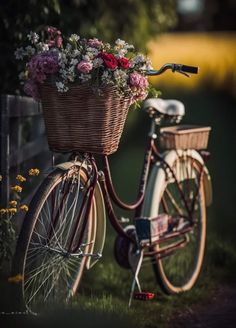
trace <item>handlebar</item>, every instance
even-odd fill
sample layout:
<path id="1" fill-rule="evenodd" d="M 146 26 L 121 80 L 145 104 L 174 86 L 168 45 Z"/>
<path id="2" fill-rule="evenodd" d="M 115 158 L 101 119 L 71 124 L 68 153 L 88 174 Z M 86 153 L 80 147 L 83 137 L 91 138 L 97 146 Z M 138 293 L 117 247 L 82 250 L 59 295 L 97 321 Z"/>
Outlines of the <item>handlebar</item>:
<path id="1" fill-rule="evenodd" d="M 166 70 L 171 69 L 173 73 L 174 72 L 177 72 L 183 74 L 188 77 L 190 77 L 191 76 L 187 73 L 197 74 L 199 69 L 198 67 L 186 65 L 180 64 L 169 63 L 164 65 L 158 70 L 149 70 L 145 72 L 146 75 L 151 76 L 160 75 L 166 71 Z"/>

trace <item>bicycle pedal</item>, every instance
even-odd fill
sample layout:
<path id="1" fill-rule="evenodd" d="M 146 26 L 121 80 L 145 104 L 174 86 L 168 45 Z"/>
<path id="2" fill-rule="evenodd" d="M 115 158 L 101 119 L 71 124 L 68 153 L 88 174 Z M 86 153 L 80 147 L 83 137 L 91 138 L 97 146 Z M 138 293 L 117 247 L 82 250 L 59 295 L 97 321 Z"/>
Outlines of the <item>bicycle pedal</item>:
<path id="1" fill-rule="evenodd" d="M 136 292 L 135 294 L 134 292 L 133 298 L 137 300 L 142 300 L 144 301 L 153 299 L 155 296 L 155 294 L 154 293 L 146 292 Z"/>

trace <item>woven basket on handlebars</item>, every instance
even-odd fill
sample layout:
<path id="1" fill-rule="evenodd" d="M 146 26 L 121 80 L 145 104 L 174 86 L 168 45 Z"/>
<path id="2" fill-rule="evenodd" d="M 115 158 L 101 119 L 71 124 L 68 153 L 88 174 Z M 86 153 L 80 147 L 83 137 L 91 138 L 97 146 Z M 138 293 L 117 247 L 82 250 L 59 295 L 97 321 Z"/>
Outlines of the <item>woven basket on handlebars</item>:
<path id="1" fill-rule="evenodd" d="M 79 151 L 88 152 L 106 155 L 113 153 L 117 150 L 129 107 L 131 103 L 129 98 L 120 97 L 117 93 L 115 87 L 107 87 L 102 89 L 102 94 L 98 95 L 91 87 L 83 85 L 75 85 L 70 87 L 69 91 L 64 93 L 58 92 L 56 87 L 50 84 L 44 83 L 41 88 L 41 94 L 42 106 L 49 146 L 52 151 L 59 152 L 64 152 Z"/>

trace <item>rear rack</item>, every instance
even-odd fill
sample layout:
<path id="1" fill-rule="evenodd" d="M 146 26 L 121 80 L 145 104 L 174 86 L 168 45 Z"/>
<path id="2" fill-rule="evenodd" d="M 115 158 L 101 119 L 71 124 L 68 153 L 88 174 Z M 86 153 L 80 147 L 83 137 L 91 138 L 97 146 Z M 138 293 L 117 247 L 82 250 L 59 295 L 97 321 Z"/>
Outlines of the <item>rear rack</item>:
<path id="1" fill-rule="evenodd" d="M 160 129 L 160 144 L 163 149 L 195 149 L 199 150 L 202 149 L 206 149 L 208 145 L 209 134 L 212 127 L 206 127 L 191 125 L 179 125 L 177 126 L 165 127 Z"/>

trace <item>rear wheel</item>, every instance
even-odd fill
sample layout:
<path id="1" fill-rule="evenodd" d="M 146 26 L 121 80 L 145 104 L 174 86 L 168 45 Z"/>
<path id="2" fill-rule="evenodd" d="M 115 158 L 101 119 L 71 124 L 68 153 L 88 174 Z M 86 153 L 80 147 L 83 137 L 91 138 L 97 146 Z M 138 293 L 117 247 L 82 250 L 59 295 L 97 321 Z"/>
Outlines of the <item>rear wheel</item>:
<path id="1" fill-rule="evenodd" d="M 171 254 L 161 257 L 155 256 L 153 260 L 154 271 L 158 281 L 165 293 L 173 294 L 189 290 L 195 283 L 199 275 L 202 265 L 204 253 L 206 234 L 206 213 L 203 180 L 200 175 L 202 165 L 194 158 L 187 156 L 177 156 L 171 168 L 176 176 L 185 199 L 190 209 L 192 209 L 192 215 L 194 222 L 194 228 L 189 232 L 155 246 L 154 250 L 159 251 L 169 247 L 174 244 L 182 244 L 183 247 L 173 250 Z M 173 231 L 181 231 L 189 226 L 189 215 L 184 202 L 180 195 L 177 183 L 173 178 L 173 174 L 169 171 L 166 178 L 161 195 L 161 201 L 157 200 L 156 209 L 156 214 L 167 213 L 171 217 L 173 224 Z M 152 200 L 155 201 L 155 196 Z"/>
<path id="2" fill-rule="evenodd" d="M 91 233 L 92 217 L 95 210 L 94 201 L 92 204 L 89 216 L 86 216 L 88 201 L 87 193 L 90 183 L 85 171 L 80 167 L 75 166 L 67 171 L 57 169 L 53 172 L 45 179 L 32 200 L 29 211 L 26 215 L 18 241 L 13 264 L 13 274 L 22 274 L 23 278 L 21 291 L 25 307 L 29 311 L 33 313 L 38 313 L 51 306 L 60 305 L 67 302 L 76 291 L 82 276 L 86 258 L 83 254 L 87 252 L 91 238 Z"/>

